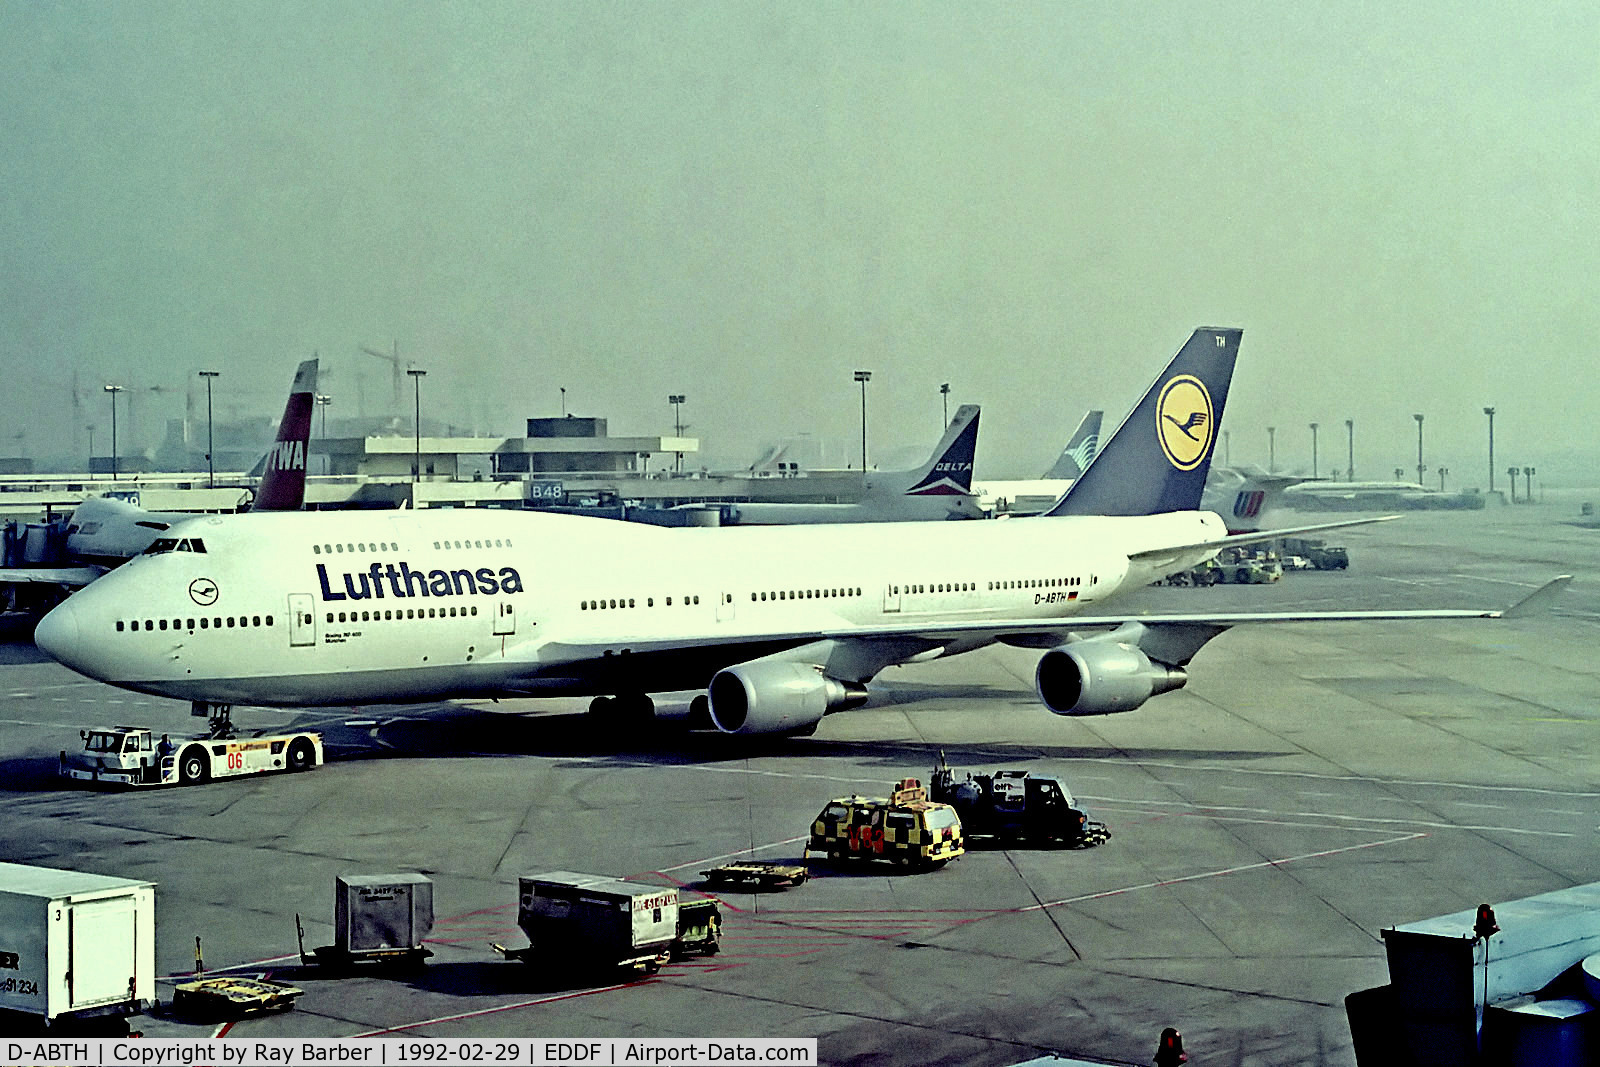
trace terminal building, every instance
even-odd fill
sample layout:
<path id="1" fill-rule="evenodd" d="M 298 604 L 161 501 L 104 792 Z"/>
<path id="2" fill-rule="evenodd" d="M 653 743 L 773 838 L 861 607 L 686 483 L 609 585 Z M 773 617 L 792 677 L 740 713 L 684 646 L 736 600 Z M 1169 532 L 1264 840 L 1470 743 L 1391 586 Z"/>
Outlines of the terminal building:
<path id="1" fill-rule="evenodd" d="M 618 508 L 625 503 L 653 510 L 689 505 L 751 502 L 850 503 L 860 499 L 866 487 L 861 470 L 802 471 L 790 463 L 723 474 L 692 468 L 700 446 L 697 438 L 666 436 L 610 436 L 604 417 L 528 418 L 525 436 L 506 438 L 387 434 L 312 439 L 306 506 L 319 509 L 425 507 Z M 140 457 L 118 457 L 114 479 L 110 457 L 93 457 L 90 472 L 74 474 L 0 474 L 0 521 L 38 521 L 67 512 L 88 495 L 112 493 L 150 511 L 232 512 L 247 507 L 258 475 L 238 470 L 217 472 L 213 484 L 207 472 L 151 473 Z"/>

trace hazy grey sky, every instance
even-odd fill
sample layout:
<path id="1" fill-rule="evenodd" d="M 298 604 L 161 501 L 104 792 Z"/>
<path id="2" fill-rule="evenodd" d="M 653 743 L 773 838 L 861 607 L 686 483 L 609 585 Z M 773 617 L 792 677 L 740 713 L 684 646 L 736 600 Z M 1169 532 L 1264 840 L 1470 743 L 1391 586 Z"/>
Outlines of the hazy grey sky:
<path id="1" fill-rule="evenodd" d="M 562 385 L 575 412 L 610 416 L 614 434 L 670 431 L 669 392 L 688 393 L 685 418 L 718 456 L 751 459 L 759 442 L 813 430 L 838 463 L 855 454 L 859 414 L 853 368 L 868 367 L 873 452 L 931 445 L 940 428 L 938 382 L 984 407 L 979 474 L 1032 476 L 1048 465 L 1087 406 L 1119 418 L 1195 325 L 1242 325 L 1243 351 L 1225 421 L 1235 460 L 1266 461 L 1266 424 L 1277 424 L 1279 465 L 1309 464 L 1309 421 L 1322 422 L 1322 469 L 1344 465 L 1344 418 L 1356 418 L 1357 472 L 1376 477 L 1415 463 L 1415 411 L 1427 413 L 1428 460 L 1483 482 L 1485 404 L 1496 404 L 1498 463 L 1589 464 L 1600 414 L 1593 378 L 1600 254 L 1600 7 L 1581 2 L 1534 5 L 1189 3 L 1137 7 L 1056 3 L 560 3 L 146 2 L 74 4 L 0 0 L 0 243 L 0 356 L 10 396 L 0 438 L 28 428 L 35 452 L 67 447 L 69 383 L 183 384 L 205 367 L 252 406 L 277 408 L 297 361 L 317 348 L 334 369 L 335 412 L 353 413 L 359 370 L 370 414 L 392 404 L 386 369 L 356 347 L 392 343 L 427 370 L 426 410 L 509 435 L 526 415 L 557 413 Z M 108 422 L 102 393 L 82 418 Z"/>

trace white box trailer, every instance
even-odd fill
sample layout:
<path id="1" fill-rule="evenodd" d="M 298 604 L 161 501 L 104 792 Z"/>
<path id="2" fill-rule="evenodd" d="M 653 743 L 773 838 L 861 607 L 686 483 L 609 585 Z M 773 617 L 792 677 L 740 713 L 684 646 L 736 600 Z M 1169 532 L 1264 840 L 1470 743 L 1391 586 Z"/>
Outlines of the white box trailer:
<path id="1" fill-rule="evenodd" d="M 520 878 L 518 924 L 531 943 L 528 948 L 504 953 L 509 957 L 532 963 L 558 963 L 577 970 L 633 968 L 653 973 L 668 960 L 678 935 L 679 897 L 677 888 L 638 883 L 602 876 L 559 871 Z"/>
<path id="2" fill-rule="evenodd" d="M 49 1023 L 68 1018 L 141 1012 L 153 1002 L 155 975 L 154 883 L 64 870 L 0 862 L 0 1009 L 28 1014 Z"/>

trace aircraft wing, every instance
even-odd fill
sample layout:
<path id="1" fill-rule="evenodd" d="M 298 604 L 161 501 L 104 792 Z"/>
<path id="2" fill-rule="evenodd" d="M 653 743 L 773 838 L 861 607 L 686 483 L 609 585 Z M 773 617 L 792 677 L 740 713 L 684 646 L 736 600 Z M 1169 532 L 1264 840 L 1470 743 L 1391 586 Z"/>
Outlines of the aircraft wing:
<path id="1" fill-rule="evenodd" d="M 57 585 L 69 588 L 81 588 L 106 573 L 102 568 L 78 567 L 0 568 L 0 584 L 40 584 Z"/>
<path id="2" fill-rule="evenodd" d="M 935 655 L 951 645 L 963 650 L 997 642 L 1020 647 L 1049 648 L 1068 640 L 1077 631 L 1127 628 L 1138 633 L 1137 643 L 1164 662 L 1183 665 L 1211 638 L 1234 626 L 1255 624 L 1437 619 L 1492 619 L 1524 617 L 1545 610 L 1573 578 L 1562 574 L 1506 608 L 1192 613 L 1188 614 L 1080 616 L 1051 619 L 985 620 L 891 625 L 837 630 L 814 630 L 744 636 L 708 634 L 699 637 L 621 641 L 614 636 L 592 643 L 571 639 L 539 644 L 535 658 L 550 663 L 548 670 L 535 670 L 534 675 L 584 675 L 649 663 L 675 657 L 684 660 L 686 679 L 700 668 L 700 662 L 726 664 L 730 653 L 749 660 L 817 645 L 819 661 L 841 658 L 864 666 L 862 673 L 870 676 L 887 665 Z M 621 656 L 616 654 L 617 644 L 627 645 Z"/>
<path id="3" fill-rule="evenodd" d="M 1400 518 L 1394 514 L 1270 530 L 1253 531 L 1224 537 L 1216 540 L 1173 546 L 1165 546 L 1130 554 L 1129 559 L 1155 561 L 1169 557 L 1175 557 L 1200 549 L 1210 548 L 1220 551 L 1226 548 L 1267 542 L 1281 538 L 1299 536 L 1303 534 L 1389 521 Z"/>

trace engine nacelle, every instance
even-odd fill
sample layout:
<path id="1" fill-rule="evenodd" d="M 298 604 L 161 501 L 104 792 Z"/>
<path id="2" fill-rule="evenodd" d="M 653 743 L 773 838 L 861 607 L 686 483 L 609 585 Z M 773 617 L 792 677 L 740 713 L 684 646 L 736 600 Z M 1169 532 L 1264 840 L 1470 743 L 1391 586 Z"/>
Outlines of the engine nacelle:
<path id="1" fill-rule="evenodd" d="M 1135 710 L 1154 695 L 1183 687 L 1187 681 L 1186 670 L 1153 662 L 1137 645 L 1120 641 L 1090 639 L 1061 645 L 1045 653 L 1039 661 L 1036 671 L 1036 690 L 1042 702 L 1053 712 L 1060 715 L 1089 715 Z"/>
<path id="2" fill-rule="evenodd" d="M 716 673 L 708 690 L 710 719 L 719 731 L 731 734 L 810 733 L 826 713 L 861 706 L 869 697 L 864 687 L 828 678 L 808 664 L 778 661 L 738 665 Z"/>

